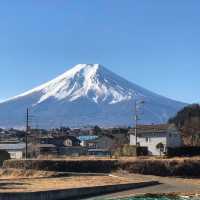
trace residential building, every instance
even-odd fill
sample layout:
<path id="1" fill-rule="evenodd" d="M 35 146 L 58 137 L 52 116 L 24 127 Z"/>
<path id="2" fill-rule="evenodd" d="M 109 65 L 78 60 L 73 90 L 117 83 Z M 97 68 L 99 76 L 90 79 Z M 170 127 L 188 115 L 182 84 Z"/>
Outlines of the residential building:
<path id="1" fill-rule="evenodd" d="M 110 150 L 113 146 L 115 143 L 114 137 L 105 135 L 101 135 L 103 136 L 99 136 L 99 137 L 88 142 L 88 148 L 91 149 L 97 149 Z"/>
<path id="2" fill-rule="evenodd" d="M 76 137 L 67 135 L 65 136 L 49 137 L 50 136 L 46 137 L 41 137 L 40 139 L 40 143 L 43 144 L 52 144 L 58 147 L 64 146 L 65 147 L 76 146 L 80 146 L 80 139 L 79 141 Z"/>
<path id="3" fill-rule="evenodd" d="M 41 144 L 37 145 L 39 149 L 40 155 L 70 155 L 81 155 L 84 153 L 84 149 L 81 149 L 80 146 L 80 139 L 79 141 L 76 137 L 68 135 L 62 136 L 64 135 L 60 136 L 59 135 L 57 136 L 51 136 L 41 137 L 40 139 L 40 143 Z"/>
<path id="4" fill-rule="evenodd" d="M 83 135 L 78 137 L 77 137 L 80 142 L 80 145 L 83 147 L 89 147 L 94 148 L 95 143 L 94 145 L 93 141 L 99 137 L 95 135 Z"/>
<path id="5" fill-rule="evenodd" d="M 104 156 L 111 156 L 111 151 L 110 151 L 106 149 L 88 149 L 88 155 L 93 156 L 101 156 L 99 157 Z"/>
<path id="6" fill-rule="evenodd" d="M 156 125 L 141 125 L 137 126 L 137 145 L 143 147 L 147 147 L 148 149 L 148 154 L 151 155 L 162 155 L 166 154 L 169 147 L 173 148 L 174 147 L 179 147 L 182 145 L 181 134 L 173 124 L 160 124 Z M 131 128 L 130 133 L 130 144 L 132 145 L 136 145 L 136 141 L 135 130 Z"/>
<path id="7" fill-rule="evenodd" d="M 86 147 L 78 146 L 70 146 L 66 147 L 60 147 L 58 150 L 58 154 L 64 156 L 62 155 L 69 156 L 83 156 L 88 154 L 88 149 Z"/>
<path id="8" fill-rule="evenodd" d="M 39 152 L 37 153 L 40 155 L 54 155 L 58 154 L 58 150 L 56 146 L 57 145 L 51 144 L 40 144 L 38 145 L 37 146 Z"/>

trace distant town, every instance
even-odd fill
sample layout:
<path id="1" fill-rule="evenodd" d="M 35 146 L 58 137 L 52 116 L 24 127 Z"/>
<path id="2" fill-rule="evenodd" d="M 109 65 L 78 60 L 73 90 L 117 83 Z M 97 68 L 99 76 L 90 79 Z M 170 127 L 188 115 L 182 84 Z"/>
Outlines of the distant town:
<path id="1" fill-rule="evenodd" d="M 153 124 L 149 125 L 141 124 L 137 124 L 137 127 L 117 128 L 102 128 L 98 126 L 83 128 L 76 128 L 62 127 L 48 130 L 31 128 L 29 125 L 25 131 L 14 129 L 0 129 L 0 152 L 8 152 L 11 159 L 36 158 L 64 157 L 67 156 L 75 157 L 84 156 L 96 156 L 101 157 L 105 156 L 109 157 L 132 156 L 179 156 L 196 154 L 197 155 L 200 153 L 199 148 L 200 143 L 198 118 L 200 111 L 200 107 L 197 105 L 193 105 L 185 108 L 177 114 L 175 118 L 169 120 L 169 123 L 163 124 Z"/>

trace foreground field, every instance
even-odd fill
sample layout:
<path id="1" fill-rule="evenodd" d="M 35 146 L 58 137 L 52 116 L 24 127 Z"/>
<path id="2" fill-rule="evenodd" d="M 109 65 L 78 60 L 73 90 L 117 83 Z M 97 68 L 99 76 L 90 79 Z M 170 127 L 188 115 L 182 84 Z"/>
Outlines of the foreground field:
<path id="1" fill-rule="evenodd" d="M 82 176 L 55 178 L 42 178 L 14 179 L 0 180 L 0 193 L 2 192 L 6 193 L 19 192 L 33 192 L 40 191 L 59 190 L 64 189 L 79 188 L 110 185 L 122 184 L 131 183 L 139 183 L 143 181 L 142 179 L 138 178 L 134 179 L 130 179 L 127 177 L 123 177 L 108 175 L 109 176 L 103 175 L 105 176 Z"/>
<path id="2" fill-rule="evenodd" d="M 7 179 L 23 179 L 42 178 L 57 177 L 61 175 L 57 172 L 49 171 L 31 170 L 15 169 L 0 169 L 0 180 Z"/>

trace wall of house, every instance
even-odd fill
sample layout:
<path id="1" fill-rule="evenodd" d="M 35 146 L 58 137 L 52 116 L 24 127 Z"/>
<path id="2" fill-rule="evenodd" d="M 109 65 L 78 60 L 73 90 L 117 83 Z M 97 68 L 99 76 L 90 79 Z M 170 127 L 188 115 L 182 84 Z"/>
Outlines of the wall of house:
<path id="1" fill-rule="evenodd" d="M 109 149 L 113 146 L 114 142 L 114 140 L 106 136 L 102 136 L 98 138 L 93 140 L 83 141 L 81 142 L 81 146 L 84 147 L 86 147 L 90 149 Z"/>
<path id="2" fill-rule="evenodd" d="M 96 141 L 96 149 L 109 149 L 113 146 L 114 142 L 113 139 L 110 138 L 105 136 L 101 136 L 103 137 L 99 137 Z"/>
<path id="3" fill-rule="evenodd" d="M 8 153 L 10 154 L 10 158 L 13 159 L 22 159 L 23 157 L 23 153 L 24 152 L 20 151 L 9 150 Z"/>
<path id="4" fill-rule="evenodd" d="M 87 155 L 88 153 L 87 148 L 85 147 L 73 146 L 75 147 L 71 146 L 73 147 L 60 147 L 58 151 L 58 154 L 61 155 L 72 156 L 76 156 Z"/>
<path id="5" fill-rule="evenodd" d="M 168 136 L 167 143 L 167 147 L 179 147 L 183 144 L 182 143 L 180 135 L 174 134 L 169 134 Z"/>
<path id="6" fill-rule="evenodd" d="M 167 147 L 178 147 L 182 146 L 182 142 L 181 135 L 176 129 L 172 129 L 170 130 L 169 131 L 167 141 Z"/>

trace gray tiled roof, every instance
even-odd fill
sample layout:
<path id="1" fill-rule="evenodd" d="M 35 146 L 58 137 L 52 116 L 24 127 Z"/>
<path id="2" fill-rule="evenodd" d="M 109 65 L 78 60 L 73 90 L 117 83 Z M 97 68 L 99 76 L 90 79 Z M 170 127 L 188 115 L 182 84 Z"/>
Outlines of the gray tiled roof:
<path id="1" fill-rule="evenodd" d="M 0 150 L 18 150 L 25 149 L 25 145 L 26 147 L 25 143 L 19 143 L 15 144 L 0 144 Z"/>

